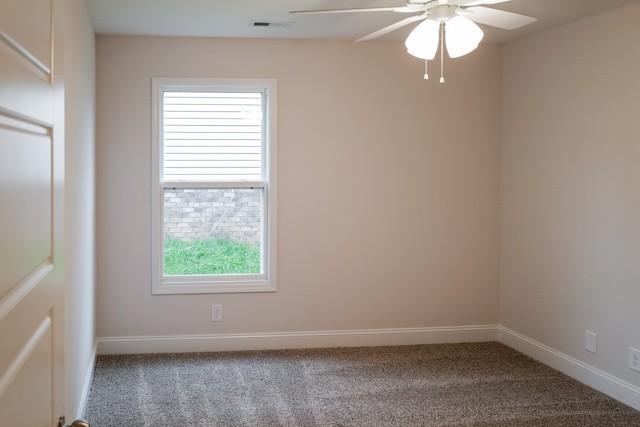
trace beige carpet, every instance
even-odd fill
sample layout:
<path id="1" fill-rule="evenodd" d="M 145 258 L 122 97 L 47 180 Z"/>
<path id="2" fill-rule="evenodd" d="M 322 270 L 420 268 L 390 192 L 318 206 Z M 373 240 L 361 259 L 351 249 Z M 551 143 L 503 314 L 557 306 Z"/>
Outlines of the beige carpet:
<path id="1" fill-rule="evenodd" d="M 469 344 L 234 353 L 216 353 L 122 356 L 103 356 L 98 359 L 86 416 L 94 427 L 147 426 L 162 427 L 317 426 L 403 426 L 542 426 L 575 427 L 640 426 L 640 413 L 498 343 Z"/>

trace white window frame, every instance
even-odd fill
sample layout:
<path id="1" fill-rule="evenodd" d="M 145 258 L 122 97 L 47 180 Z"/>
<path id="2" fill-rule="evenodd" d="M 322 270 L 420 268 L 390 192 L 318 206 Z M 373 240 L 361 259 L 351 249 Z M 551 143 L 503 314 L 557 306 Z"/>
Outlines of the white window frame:
<path id="1" fill-rule="evenodd" d="M 183 294 L 269 292 L 275 292 L 277 288 L 276 275 L 276 122 L 276 95 L 277 83 L 275 79 L 224 79 L 202 78 L 152 78 L 152 218 L 151 222 L 152 248 L 152 295 Z M 164 91 L 216 91 L 239 92 L 263 92 L 262 181 L 204 182 L 162 181 L 163 132 L 163 95 Z M 163 264 L 164 234 L 164 190 L 176 188 L 217 188 L 224 189 L 233 188 L 262 189 L 263 206 L 262 273 L 254 275 L 211 275 L 165 276 Z"/>

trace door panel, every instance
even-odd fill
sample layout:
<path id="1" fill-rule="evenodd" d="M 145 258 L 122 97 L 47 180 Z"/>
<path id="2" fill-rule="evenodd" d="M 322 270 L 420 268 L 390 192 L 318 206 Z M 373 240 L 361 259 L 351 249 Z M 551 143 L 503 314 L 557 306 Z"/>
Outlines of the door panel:
<path id="1" fill-rule="evenodd" d="M 9 38 L 8 43 L 20 46 L 33 57 L 33 59 L 49 69 L 51 68 L 51 0 L 3 0 L 0 4 L 0 30 L 4 36 Z"/>
<path id="2" fill-rule="evenodd" d="M 38 326 L 5 372 L 5 376 L 0 384 L 0 393 L 4 387 L 11 388 L 0 401 L 0 411 L 4 419 L 15 420 L 20 420 L 21 425 L 39 427 L 49 427 L 54 416 L 51 404 L 52 400 L 52 341 L 51 318 L 47 316 Z"/>
<path id="3" fill-rule="evenodd" d="M 53 121 L 53 113 L 52 109 L 53 95 L 51 84 L 51 74 L 39 68 L 30 61 L 28 52 L 14 49 L 5 38 L 0 37 L 0 112 L 9 117 L 18 117 L 26 119 L 25 123 L 37 122 L 50 127 Z M 2 30 L 0 26 L 0 35 Z"/>
<path id="4" fill-rule="evenodd" d="M 64 107 L 62 75 L 55 70 L 62 70 L 61 55 L 61 0 L 0 0 L 0 344 L 0 425 L 55 426 L 63 406 L 63 347 L 64 343 L 62 239 L 64 176 Z"/>
<path id="5" fill-rule="evenodd" d="M 41 264 L 50 260 L 51 252 L 51 196 L 52 192 L 51 173 L 51 139 L 46 129 L 42 128 L 42 133 L 36 133 L 21 127 L 13 127 L 3 126 L 0 113 L 0 158 L 12 160 L 0 169 L 0 195 L 3 206 L 0 210 L 0 235 L 6 240 L 13 242 L 13 245 L 0 245 L 0 258 L 7 266 L 0 270 L 0 298 L 27 276 Z"/>
<path id="6" fill-rule="evenodd" d="M 49 300 L 52 286 L 42 281 L 34 280 L 37 286 L 20 299 L 2 299 L 5 306 L 0 314 L 0 335 L 3 345 L 0 354 L 0 371 L 2 375 L 0 379 L 2 385 L 5 380 L 5 373 L 9 372 L 11 367 L 23 352 L 31 338 L 45 320 L 49 319 L 49 328 L 53 320 Z M 41 277 L 50 274 L 51 268 L 42 271 Z M 0 386 L 0 392 L 5 389 Z M 21 289 L 20 285 L 15 289 Z"/>

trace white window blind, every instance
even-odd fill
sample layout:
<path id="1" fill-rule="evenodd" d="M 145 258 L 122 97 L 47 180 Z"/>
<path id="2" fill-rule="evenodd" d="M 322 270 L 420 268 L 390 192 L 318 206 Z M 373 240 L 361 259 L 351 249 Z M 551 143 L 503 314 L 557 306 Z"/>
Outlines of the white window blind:
<path id="1" fill-rule="evenodd" d="M 263 94 L 259 92 L 170 92 L 163 92 L 163 123 L 162 127 L 163 147 L 162 176 L 165 181 L 258 181 L 263 178 L 262 151 L 264 134 L 263 123 Z"/>

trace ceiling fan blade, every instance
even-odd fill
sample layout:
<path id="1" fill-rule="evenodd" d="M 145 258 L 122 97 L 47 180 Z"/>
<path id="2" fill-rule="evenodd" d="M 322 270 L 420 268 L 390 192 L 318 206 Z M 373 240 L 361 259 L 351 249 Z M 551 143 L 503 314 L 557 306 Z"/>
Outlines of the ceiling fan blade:
<path id="1" fill-rule="evenodd" d="M 372 33 L 355 41 L 359 42 L 371 40 L 377 38 L 415 22 L 426 19 L 426 15 L 422 14 L 423 15 L 412 16 L 390 25 Z"/>
<path id="2" fill-rule="evenodd" d="M 456 0 L 455 4 L 465 7 L 473 6 L 488 5 L 503 3 L 505 3 L 510 1 L 512 0 Z"/>
<path id="3" fill-rule="evenodd" d="M 391 7 L 369 8 L 342 9 L 335 9 L 313 10 L 306 10 L 290 11 L 289 14 L 305 14 L 309 15 L 318 14 L 333 14 L 348 13 L 371 12 L 401 12 L 405 11 L 405 6 L 400 6 L 396 7 Z M 411 12 L 408 9 L 407 12 Z"/>
<path id="4" fill-rule="evenodd" d="M 475 22 L 486 25 L 508 30 L 514 30 L 537 21 L 539 19 L 519 14 L 491 8 L 481 7 L 471 7 L 464 10 L 471 13 L 465 14 L 466 17 Z"/>

